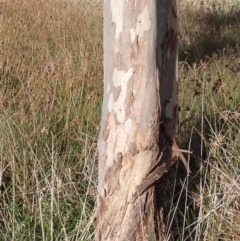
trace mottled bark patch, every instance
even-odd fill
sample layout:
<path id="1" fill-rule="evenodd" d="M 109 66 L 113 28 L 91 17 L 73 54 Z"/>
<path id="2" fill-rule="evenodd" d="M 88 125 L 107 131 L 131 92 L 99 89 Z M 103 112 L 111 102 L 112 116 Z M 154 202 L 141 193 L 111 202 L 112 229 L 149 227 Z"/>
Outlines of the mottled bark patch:
<path id="1" fill-rule="evenodd" d="M 177 40 L 175 4 L 174 0 L 149 1 L 143 0 L 110 0 L 105 2 L 104 7 L 105 16 L 104 25 L 104 84 L 106 92 L 104 95 L 101 128 L 98 147 L 99 151 L 99 173 L 97 222 L 96 233 L 96 241 L 141 241 L 150 239 L 149 233 L 152 232 L 156 241 L 160 241 L 164 235 L 162 211 L 157 205 L 159 197 L 156 193 L 156 184 L 163 174 L 168 171 L 173 163 L 173 140 L 168 141 L 166 132 L 172 129 L 177 130 L 175 126 L 176 120 L 175 107 L 177 103 L 177 81 L 176 60 Z M 157 25 L 161 24 L 161 30 Z M 176 132 L 174 136 L 169 139 L 175 138 Z"/>

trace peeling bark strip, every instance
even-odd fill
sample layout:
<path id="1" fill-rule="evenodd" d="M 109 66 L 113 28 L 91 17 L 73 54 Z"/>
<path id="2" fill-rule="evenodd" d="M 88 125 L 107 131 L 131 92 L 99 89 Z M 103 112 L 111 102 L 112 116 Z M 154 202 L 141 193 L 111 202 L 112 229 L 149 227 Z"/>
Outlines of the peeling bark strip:
<path id="1" fill-rule="evenodd" d="M 177 16 L 175 0 L 104 0 L 104 94 L 100 135 L 98 144 L 99 156 L 98 191 L 98 202 L 95 235 L 95 241 L 124 241 L 149 240 L 149 234 L 154 235 L 156 240 L 163 240 L 164 234 L 164 228 L 162 210 L 157 208 L 156 204 L 159 198 L 155 192 L 155 184 L 159 179 L 174 163 L 176 157 L 181 156 L 175 141 L 178 133 L 177 124 Z"/>

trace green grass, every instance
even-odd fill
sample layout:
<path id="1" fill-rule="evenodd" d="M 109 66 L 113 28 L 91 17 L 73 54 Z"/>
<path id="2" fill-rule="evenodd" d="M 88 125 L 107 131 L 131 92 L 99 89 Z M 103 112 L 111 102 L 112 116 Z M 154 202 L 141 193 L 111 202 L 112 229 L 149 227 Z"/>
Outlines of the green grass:
<path id="1" fill-rule="evenodd" d="M 239 204 L 240 188 L 239 184 L 240 170 L 239 160 L 240 148 L 240 94 L 240 48 L 239 44 L 240 38 L 240 3 L 236 1 L 229 1 L 222 2 L 200 1 L 179 1 L 179 25 L 180 35 L 179 92 L 180 110 L 179 114 L 180 126 L 180 138 L 181 146 L 193 153 L 188 158 L 192 172 L 189 178 L 186 178 L 185 171 L 181 166 L 177 166 L 166 177 L 164 183 L 167 188 L 163 192 L 166 201 L 165 210 L 170 240 L 239 240 L 240 236 L 239 227 L 240 222 L 239 213 Z"/>
<path id="2" fill-rule="evenodd" d="M 100 120 L 103 76 L 102 65 L 102 11 L 101 2 L 74 1 L 2 0 L 0 4 L 0 185 L 0 240 L 93 240 L 94 219 L 95 215 L 97 159 L 96 146 Z M 240 5 L 238 1 L 188 1 L 178 0 L 179 20 L 180 64 L 179 62 L 180 139 L 181 147 L 193 151 L 189 158 L 192 174 L 188 179 L 180 163 L 165 178 L 163 192 L 166 221 L 169 240 L 239 240 L 240 210 L 239 160 L 240 156 L 240 38 Z"/>
<path id="3" fill-rule="evenodd" d="M 100 112 L 100 104 L 102 80 L 102 24 L 101 7 L 96 4 L 94 15 L 91 8 L 76 3 L 56 1 L 43 2 L 33 0 L 23 1 L 1 1 L 1 54 L 0 71 L 1 75 L 0 100 L 0 129 L 1 135 L 0 180 L 1 184 L 0 201 L 0 240 L 92 240 L 93 231 L 92 220 L 95 204 L 96 170 L 96 142 Z"/>

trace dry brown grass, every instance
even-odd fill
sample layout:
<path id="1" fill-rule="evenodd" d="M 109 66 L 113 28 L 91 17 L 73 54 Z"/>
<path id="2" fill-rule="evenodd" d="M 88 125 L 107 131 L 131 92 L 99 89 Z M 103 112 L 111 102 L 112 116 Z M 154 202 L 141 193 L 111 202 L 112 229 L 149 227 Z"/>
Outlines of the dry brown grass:
<path id="1" fill-rule="evenodd" d="M 24 0 L 1 1 L 0 6 L 0 45 L 0 72 L 1 76 L 0 91 L 0 131 L 1 135 L 0 192 L 0 240 L 92 240 L 91 226 L 95 198 L 93 192 L 95 185 L 95 147 L 100 111 L 99 100 L 101 96 L 102 76 L 102 24 L 101 7 L 97 5 L 90 7 L 81 2 Z"/>
<path id="2" fill-rule="evenodd" d="M 166 214 L 169 228 L 169 240 L 213 240 L 240 240 L 239 226 L 240 222 L 239 213 L 239 206 L 240 188 L 239 184 L 240 170 L 239 161 L 240 145 L 239 126 L 240 100 L 240 57 L 239 52 L 240 30 L 240 2 L 235 0 L 221 1 L 179 1 L 180 63 L 179 67 L 180 87 L 179 97 L 180 101 L 180 139 L 183 146 L 194 153 L 188 157 L 193 174 L 187 179 L 182 168 L 174 169 L 166 181 L 168 188 L 165 192 L 167 208 Z M 172 194 L 168 195 L 170 189 Z"/>
<path id="3" fill-rule="evenodd" d="M 95 200 L 96 174 L 96 143 L 101 105 L 102 87 L 102 18 L 101 3 L 78 0 L 67 1 L 61 0 L 0 0 L 0 189 L 0 240 L 93 240 L 93 227 Z M 224 1 L 206 0 L 202 1 L 178 0 L 179 5 L 180 51 L 179 75 L 180 79 L 180 110 L 181 146 L 194 152 L 189 158 L 193 175 L 187 179 L 184 171 L 179 167 L 169 174 L 164 190 L 168 238 L 172 240 L 240 240 L 239 198 L 240 194 L 239 178 L 240 138 L 239 132 L 240 100 L 240 63 L 239 48 L 240 10 L 239 1 L 230 0 Z"/>

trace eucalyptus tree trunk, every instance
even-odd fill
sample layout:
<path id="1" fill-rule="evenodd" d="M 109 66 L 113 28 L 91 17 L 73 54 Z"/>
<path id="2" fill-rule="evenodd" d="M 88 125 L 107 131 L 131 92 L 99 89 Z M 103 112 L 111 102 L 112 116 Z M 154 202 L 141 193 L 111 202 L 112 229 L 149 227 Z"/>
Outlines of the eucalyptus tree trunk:
<path id="1" fill-rule="evenodd" d="M 178 79 L 177 72 L 177 13 L 175 0 L 104 0 L 104 97 L 103 101 L 101 127 L 98 144 L 99 156 L 98 197 L 97 216 L 95 234 L 95 241 L 111 241 L 164 240 L 164 223 L 160 197 L 157 193 L 157 182 L 161 177 L 175 162 L 177 157 L 181 155 L 176 145 L 176 140 L 178 132 L 177 117 L 177 83 Z"/>

